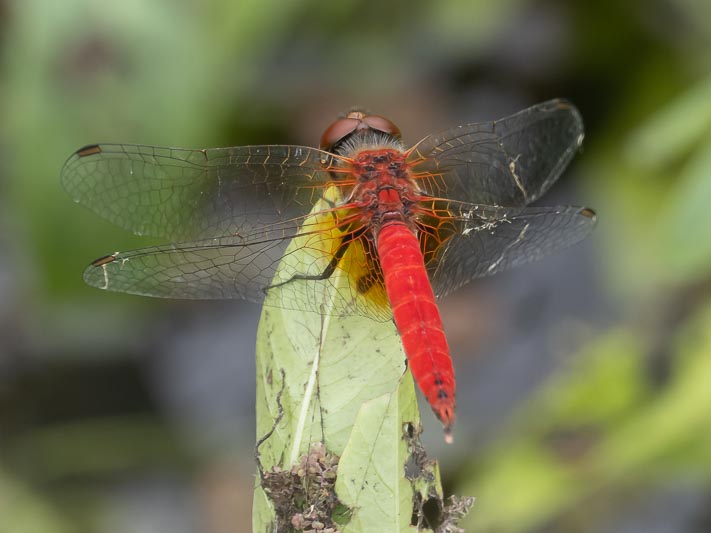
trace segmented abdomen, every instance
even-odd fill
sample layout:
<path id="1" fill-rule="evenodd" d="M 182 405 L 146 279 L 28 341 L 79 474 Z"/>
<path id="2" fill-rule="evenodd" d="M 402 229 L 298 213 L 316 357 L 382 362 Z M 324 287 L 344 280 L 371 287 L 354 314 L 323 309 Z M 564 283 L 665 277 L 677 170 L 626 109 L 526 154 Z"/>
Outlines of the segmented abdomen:
<path id="1" fill-rule="evenodd" d="M 402 221 L 389 222 L 380 229 L 377 239 L 377 248 L 387 293 L 396 325 L 399 331 L 412 373 L 435 413 L 445 426 L 445 431 L 449 432 L 454 420 L 455 394 L 455 383 L 452 363 L 439 312 L 425 266 L 418 239 Z"/>

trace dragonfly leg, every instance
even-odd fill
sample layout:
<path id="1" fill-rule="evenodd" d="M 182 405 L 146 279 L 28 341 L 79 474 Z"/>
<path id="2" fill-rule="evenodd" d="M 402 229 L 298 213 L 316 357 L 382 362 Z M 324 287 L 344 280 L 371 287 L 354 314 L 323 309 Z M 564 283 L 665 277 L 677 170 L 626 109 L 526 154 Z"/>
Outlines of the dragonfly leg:
<path id="1" fill-rule="evenodd" d="M 338 248 L 332 257 L 324 271 L 319 274 L 311 275 L 296 274 L 287 280 L 264 288 L 264 292 L 287 284 L 297 280 L 307 280 L 316 281 L 328 279 L 334 272 L 347 250 L 350 243 L 359 238 L 366 230 L 366 228 L 362 228 L 345 235 Z"/>

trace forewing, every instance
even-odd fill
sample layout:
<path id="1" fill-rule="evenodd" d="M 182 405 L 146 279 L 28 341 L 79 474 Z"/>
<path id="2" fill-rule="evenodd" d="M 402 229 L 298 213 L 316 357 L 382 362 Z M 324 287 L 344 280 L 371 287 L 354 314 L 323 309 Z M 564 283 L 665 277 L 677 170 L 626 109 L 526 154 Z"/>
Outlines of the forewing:
<path id="1" fill-rule="evenodd" d="M 422 179 L 420 183 L 423 190 L 433 196 L 477 204 L 512 206 L 523 206 L 539 198 L 558 178 L 583 142 L 583 124 L 580 114 L 572 104 L 563 100 L 552 100 L 531 107 L 501 120 L 466 125 L 428 136 L 415 146 L 409 157 L 414 173 Z"/>
<path id="2" fill-rule="evenodd" d="M 440 209 L 452 214 L 451 218 L 440 222 L 445 231 L 446 238 L 438 243 L 426 264 L 435 294 L 442 297 L 474 279 L 492 274 L 533 261 L 578 242 L 590 233 L 595 224 L 596 216 L 592 209 L 580 207 L 529 207 L 517 208 L 464 204 L 441 201 Z"/>
<path id="3" fill-rule="evenodd" d="M 73 199 L 115 224 L 140 235 L 150 235 L 177 240 L 186 240 L 248 233 L 265 224 L 306 215 L 320 195 L 322 185 L 332 180 L 328 167 L 338 162 L 338 157 L 312 148 L 296 146 L 254 146 L 192 150 L 135 145 L 107 145 L 90 145 L 79 150 L 68 159 L 61 172 L 62 183 Z"/>

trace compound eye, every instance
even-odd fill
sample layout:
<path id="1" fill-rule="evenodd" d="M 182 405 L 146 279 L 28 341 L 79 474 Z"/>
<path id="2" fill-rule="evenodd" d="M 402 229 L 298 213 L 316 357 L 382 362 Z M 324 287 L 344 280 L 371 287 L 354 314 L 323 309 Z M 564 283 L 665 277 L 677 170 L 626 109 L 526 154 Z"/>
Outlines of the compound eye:
<path id="1" fill-rule="evenodd" d="M 320 147 L 323 150 L 330 151 L 347 137 L 358 130 L 371 130 L 380 132 L 391 136 L 400 140 L 401 136 L 399 128 L 389 120 L 381 116 L 373 115 L 367 115 L 360 111 L 350 111 L 346 117 L 338 119 L 327 128 L 321 138 Z"/>
<path id="2" fill-rule="evenodd" d="M 371 115 L 363 117 L 362 122 L 370 128 L 392 136 L 397 138 L 401 138 L 401 133 L 398 127 L 391 121 L 384 117 L 376 115 Z"/>
<path id="3" fill-rule="evenodd" d="M 341 118 L 332 123 L 325 131 L 321 137 L 320 148 L 327 151 L 337 144 L 357 129 L 362 121 L 358 118 L 345 117 L 347 118 Z"/>

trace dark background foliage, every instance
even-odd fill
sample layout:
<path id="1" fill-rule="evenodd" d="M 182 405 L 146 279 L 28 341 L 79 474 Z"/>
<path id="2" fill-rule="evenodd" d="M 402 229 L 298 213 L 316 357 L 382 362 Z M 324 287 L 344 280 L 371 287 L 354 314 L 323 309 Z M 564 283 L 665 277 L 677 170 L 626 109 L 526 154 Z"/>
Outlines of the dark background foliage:
<path id="1" fill-rule="evenodd" d="M 101 292 L 82 285 L 81 270 L 94 257 L 151 242 L 124 233 L 72 203 L 58 183 L 59 168 L 72 150 L 91 142 L 126 142 L 195 147 L 266 143 L 316 144 L 323 128 L 338 114 L 357 104 L 393 119 L 410 143 L 439 128 L 504 115 L 557 95 L 578 104 L 588 129 L 584 149 L 542 204 L 585 204 L 599 211 L 599 228 L 584 244 L 542 262 L 468 286 L 441 303 L 459 380 L 456 444 L 445 449 L 437 422 L 423 409 L 427 450 L 441 460 L 446 492 L 477 496 L 466 530 L 485 532 L 702 532 L 711 529 L 711 169 L 711 4 L 686 0 L 567 2 L 560 0 L 341 1 L 127 0 L 4 0 L 0 10 L 0 530 L 18 532 L 235 532 L 249 529 L 254 470 L 254 341 L 259 308 L 247 303 L 157 301 Z"/>

